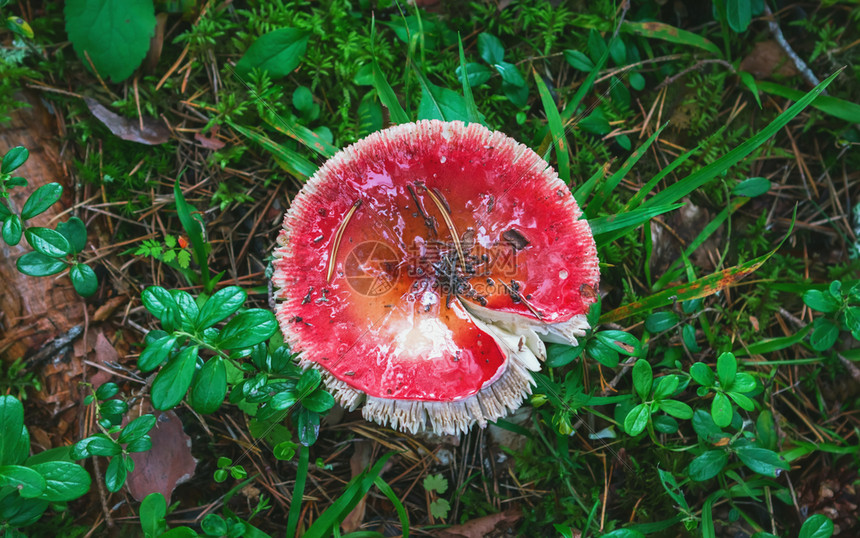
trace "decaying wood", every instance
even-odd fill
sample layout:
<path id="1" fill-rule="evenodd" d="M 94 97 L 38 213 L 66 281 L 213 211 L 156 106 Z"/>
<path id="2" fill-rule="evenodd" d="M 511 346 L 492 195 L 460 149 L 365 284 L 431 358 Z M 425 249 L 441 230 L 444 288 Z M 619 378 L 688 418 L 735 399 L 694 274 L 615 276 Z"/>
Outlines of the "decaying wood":
<path id="1" fill-rule="evenodd" d="M 82 299 L 75 293 L 67 276 L 31 277 L 18 272 L 15 265 L 17 258 L 31 250 L 23 238 L 17 246 L 10 246 L 0 240 L 0 358 L 9 361 L 38 352 L 45 343 L 84 323 L 84 304 Z M 18 99 L 29 101 L 32 107 L 15 110 L 11 123 L 0 127 L 0 155 L 21 144 L 29 149 L 30 159 L 14 173 L 29 180 L 28 187 L 18 187 L 11 191 L 10 199 L 13 209 L 19 211 L 30 194 L 38 187 L 51 182 L 58 182 L 64 186 L 64 198 L 44 213 L 29 221 L 29 225 L 56 227 L 55 218 L 70 206 L 71 200 L 68 175 L 62 164 L 57 137 L 56 120 L 35 97 L 28 95 Z"/>

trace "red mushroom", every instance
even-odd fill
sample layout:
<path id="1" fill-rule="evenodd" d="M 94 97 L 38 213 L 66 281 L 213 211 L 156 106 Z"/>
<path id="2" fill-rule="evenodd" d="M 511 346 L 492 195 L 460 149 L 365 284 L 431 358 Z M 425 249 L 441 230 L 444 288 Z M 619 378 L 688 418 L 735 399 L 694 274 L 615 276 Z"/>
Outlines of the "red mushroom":
<path id="1" fill-rule="evenodd" d="M 327 161 L 299 192 L 286 215 L 274 257 L 277 315 L 285 337 L 305 365 L 321 369 L 328 389 L 343 406 L 353 409 L 364 402 L 364 418 L 405 431 L 466 432 L 475 422 L 482 426 L 518 408 L 531 391 L 532 376 L 546 356 L 544 341 L 575 343 L 588 327 L 585 313 L 595 300 L 599 276 L 595 244 L 590 229 L 569 189 L 537 154 L 502 133 L 459 122 L 422 121 L 377 132 L 343 150 Z"/>

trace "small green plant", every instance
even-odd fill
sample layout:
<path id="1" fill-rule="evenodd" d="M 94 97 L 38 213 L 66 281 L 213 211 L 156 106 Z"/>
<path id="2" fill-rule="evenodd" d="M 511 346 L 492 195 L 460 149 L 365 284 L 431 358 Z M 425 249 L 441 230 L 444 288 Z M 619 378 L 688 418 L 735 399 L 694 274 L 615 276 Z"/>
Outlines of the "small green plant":
<path id="1" fill-rule="evenodd" d="M 163 262 L 180 270 L 184 270 L 188 269 L 191 258 L 191 252 L 187 249 L 188 243 L 186 239 L 181 236 L 177 237 L 170 234 L 165 234 L 163 243 L 153 239 L 144 240 L 138 248 L 132 252 L 134 255 L 150 257 Z"/>
<path id="2" fill-rule="evenodd" d="M 430 503 L 430 511 L 432 516 L 436 518 L 445 519 L 448 517 L 448 513 L 450 509 L 450 503 L 446 499 L 438 496 L 444 494 L 448 488 L 448 481 L 440 474 L 435 474 L 426 476 L 423 482 L 424 489 L 428 492 L 433 500 Z"/>
<path id="3" fill-rule="evenodd" d="M 24 422 L 24 411 L 20 401 L 11 395 L 0 396 L 0 536 L 26 536 L 16 529 L 34 524 L 51 505 L 61 506 L 86 494 L 90 490 L 91 481 L 89 473 L 81 466 L 73 462 L 69 456 L 69 447 L 60 447 L 30 456 L 30 437 Z"/>
<path id="4" fill-rule="evenodd" d="M 855 340 L 860 340 L 860 282 L 843 291 L 841 280 L 834 280 L 825 291 L 814 289 L 806 291 L 803 295 L 803 301 L 810 308 L 825 315 L 815 318 L 810 339 L 810 345 L 817 351 L 823 352 L 833 347 L 839 337 L 841 331 L 850 331 Z"/>
<path id="5" fill-rule="evenodd" d="M 755 410 L 755 402 L 747 395 L 757 388 L 756 380 L 752 375 L 744 372 L 738 372 L 737 360 L 732 353 L 722 353 L 717 360 L 717 372 L 715 377 L 713 370 L 706 364 L 700 361 L 690 367 L 690 374 L 693 380 L 701 386 L 696 392 L 700 397 L 704 397 L 710 392 L 714 393 L 711 408 L 711 415 L 716 425 L 720 427 L 726 427 L 731 423 L 734 412 L 732 401 L 746 411 L 751 412 Z"/>
<path id="6" fill-rule="evenodd" d="M 9 203 L 9 189 L 28 185 L 26 179 L 12 176 L 13 172 L 23 165 L 29 157 L 29 151 L 21 145 L 11 149 L 4 155 L 0 169 L 0 220 L 2 224 L 2 239 L 11 246 L 17 245 L 23 236 L 34 250 L 23 255 L 16 262 L 17 269 L 22 273 L 31 276 L 50 276 L 69 268 L 69 277 L 77 293 L 85 297 L 93 295 L 98 290 L 98 281 L 94 271 L 87 265 L 78 261 L 77 256 L 86 248 L 87 232 L 84 224 L 78 217 L 71 217 L 68 221 L 58 224 L 56 230 L 37 226 L 25 226 L 25 222 L 43 213 L 60 199 L 63 189 L 59 183 L 48 183 L 35 190 L 28 198 L 19 214 L 13 211 Z"/>
<path id="7" fill-rule="evenodd" d="M 8 394 L 13 393 L 20 400 L 26 400 L 27 396 L 27 389 L 31 387 L 37 391 L 41 390 L 41 384 L 35 372 L 26 370 L 26 364 L 23 359 L 19 358 L 6 366 L 0 363 L 0 393 Z"/>
<path id="8" fill-rule="evenodd" d="M 148 432 L 155 426 L 156 416 L 149 414 L 141 416 L 131 421 L 124 428 L 117 425 L 111 425 L 111 421 L 122 418 L 122 414 L 127 410 L 127 406 L 119 405 L 109 405 L 113 402 L 126 403 L 119 400 L 108 400 L 97 405 L 99 410 L 107 408 L 109 415 L 101 417 L 98 423 L 101 432 L 81 440 L 74 445 L 71 454 L 75 460 L 83 459 L 92 456 L 101 456 L 110 458 L 105 474 L 105 485 L 110 492 L 117 492 L 124 485 L 128 474 L 134 470 L 134 460 L 130 457 L 131 453 L 147 451 L 153 446 Z M 102 397 L 111 393 L 113 389 L 103 392 Z"/>
<path id="9" fill-rule="evenodd" d="M 628 434 L 637 435 L 643 432 L 652 422 L 652 416 L 660 410 L 668 416 L 686 420 L 692 418 L 694 410 L 687 404 L 672 397 L 684 391 L 689 379 L 682 381 L 678 375 L 670 374 L 661 377 L 655 385 L 651 365 L 646 359 L 638 359 L 634 365 L 632 371 L 633 385 L 640 402 L 628 412 L 624 420 L 624 427 Z M 661 424 L 669 423 L 672 431 L 677 431 L 677 425 L 664 419 Z"/>
<path id="10" fill-rule="evenodd" d="M 214 480 L 219 483 L 223 482 L 230 476 L 237 480 L 242 480 L 247 478 L 247 471 L 240 465 L 233 465 L 232 459 L 225 457 L 219 457 L 217 461 L 217 469 L 214 474 Z"/>

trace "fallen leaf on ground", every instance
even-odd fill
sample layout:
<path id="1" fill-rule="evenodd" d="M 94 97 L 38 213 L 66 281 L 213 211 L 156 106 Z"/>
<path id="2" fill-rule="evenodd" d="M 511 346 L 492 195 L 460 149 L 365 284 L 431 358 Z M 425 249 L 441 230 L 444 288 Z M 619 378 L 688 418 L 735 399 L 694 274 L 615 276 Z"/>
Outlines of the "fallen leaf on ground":
<path id="1" fill-rule="evenodd" d="M 184 432 L 181 420 L 173 411 L 156 412 L 157 420 L 154 428 L 149 432 L 152 442 L 152 447 L 149 451 L 130 454 L 135 464 L 135 470 L 128 475 L 127 484 L 130 492 L 135 499 L 142 501 L 147 495 L 160 491 L 170 505 L 171 495 L 176 486 L 188 480 L 193 476 L 197 462 L 191 455 L 191 438 Z"/>
<path id="2" fill-rule="evenodd" d="M 123 139 L 149 145 L 157 145 L 167 142 L 170 136 L 170 132 L 158 119 L 143 117 L 143 129 L 141 129 L 141 122 L 137 119 L 127 118 L 114 113 L 93 99 L 85 98 L 84 100 L 92 114 L 107 127 L 115 135 Z"/>
<path id="3" fill-rule="evenodd" d="M 523 516 L 519 509 L 510 509 L 503 512 L 497 513 L 471 520 L 463 524 L 453 526 L 439 532 L 436 536 L 439 538 L 482 538 L 490 535 L 493 533 L 502 533 L 509 529 Z"/>
<path id="4" fill-rule="evenodd" d="M 748 72 L 755 76 L 758 79 L 762 79 L 769 78 L 772 74 L 776 74 L 782 77 L 791 77 L 798 73 L 796 66 L 790 60 L 778 43 L 772 40 L 757 42 L 752 51 L 742 61 L 739 66 L 740 70 Z"/>
<path id="5" fill-rule="evenodd" d="M 369 464 L 372 451 L 372 442 L 364 440 L 356 442 L 354 452 L 350 460 L 351 475 L 353 478 L 361 473 Z M 366 496 L 363 496 L 358 503 L 346 517 L 341 524 L 341 529 L 343 533 L 350 533 L 357 530 L 364 521 L 366 506 Z"/>
<path id="6" fill-rule="evenodd" d="M 217 151 L 221 149 L 225 146 L 224 142 L 216 138 L 210 138 L 198 132 L 194 134 L 195 140 L 199 142 L 204 148 L 212 150 Z"/>

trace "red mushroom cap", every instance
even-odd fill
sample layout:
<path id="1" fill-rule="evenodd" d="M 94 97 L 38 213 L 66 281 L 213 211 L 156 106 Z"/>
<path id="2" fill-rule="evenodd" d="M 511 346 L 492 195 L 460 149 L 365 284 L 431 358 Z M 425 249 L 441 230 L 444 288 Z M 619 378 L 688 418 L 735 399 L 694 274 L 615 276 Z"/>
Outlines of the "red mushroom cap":
<path id="1" fill-rule="evenodd" d="M 585 316 L 595 299 L 599 276 L 595 245 L 589 228 L 569 189 L 537 154 L 503 134 L 477 124 L 431 121 L 399 125 L 373 134 L 336 154 L 320 168 L 295 198 L 284 220 L 274 261 L 278 318 L 285 336 L 304 364 L 322 369 L 328 387 L 342 405 L 353 408 L 365 400 L 363 414 L 369 419 L 413 432 L 424 429 L 448 433 L 468 430 L 475 422 L 482 426 L 516 409 L 531 391 L 530 370 L 538 370 L 546 352 L 542 340 L 575 343 L 588 327 Z"/>

